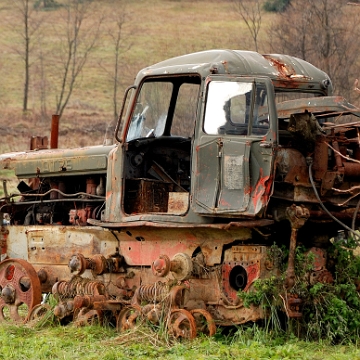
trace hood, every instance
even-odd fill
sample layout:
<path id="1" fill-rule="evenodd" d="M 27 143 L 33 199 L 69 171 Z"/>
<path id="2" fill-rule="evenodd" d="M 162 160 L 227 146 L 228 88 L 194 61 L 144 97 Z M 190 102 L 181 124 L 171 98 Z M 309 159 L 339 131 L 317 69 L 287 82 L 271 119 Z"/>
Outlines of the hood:
<path id="1" fill-rule="evenodd" d="M 20 178 L 29 178 L 39 176 L 44 177 L 74 175 L 84 174 L 90 172 L 93 174 L 100 173 L 105 173 L 107 168 L 107 160 L 110 152 L 116 145 L 108 146 L 96 146 L 72 149 L 63 149 L 33 150 L 23 152 L 0 154 L 0 169 L 11 169 L 15 171 L 15 175 Z"/>

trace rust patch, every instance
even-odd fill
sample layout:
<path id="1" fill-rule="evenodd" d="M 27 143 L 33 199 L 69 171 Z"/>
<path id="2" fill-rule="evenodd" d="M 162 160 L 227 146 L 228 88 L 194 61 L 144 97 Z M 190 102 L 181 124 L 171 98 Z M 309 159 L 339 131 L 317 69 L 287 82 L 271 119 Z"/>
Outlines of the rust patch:
<path id="1" fill-rule="evenodd" d="M 266 187 L 266 183 L 269 179 L 269 176 L 267 176 L 263 177 L 263 169 L 260 169 L 260 174 L 259 176 L 260 178 L 256 185 L 253 195 L 253 205 L 256 210 L 258 204 L 263 204 L 265 203 L 265 199 L 262 197 L 265 192 Z"/>
<path id="2" fill-rule="evenodd" d="M 238 291 L 247 291 L 253 282 L 259 277 L 260 273 L 260 267 L 259 263 L 257 263 L 246 266 L 244 262 L 230 262 L 222 265 L 222 285 L 223 291 L 229 301 L 233 304 L 236 304 L 240 301 L 237 295 Z"/>
<path id="3" fill-rule="evenodd" d="M 269 55 L 264 55 L 264 59 L 265 57 L 271 64 L 273 66 L 277 69 L 281 77 L 289 78 L 292 75 L 296 75 L 296 72 L 294 68 L 288 64 L 286 64 L 278 59 L 276 59 L 272 57 Z"/>

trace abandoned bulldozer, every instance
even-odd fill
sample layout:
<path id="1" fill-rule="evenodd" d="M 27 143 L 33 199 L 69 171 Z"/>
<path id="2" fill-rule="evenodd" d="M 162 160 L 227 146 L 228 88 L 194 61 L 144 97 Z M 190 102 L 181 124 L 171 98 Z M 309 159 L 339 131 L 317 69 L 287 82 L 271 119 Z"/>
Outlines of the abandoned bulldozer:
<path id="1" fill-rule="evenodd" d="M 267 312 L 260 306 L 245 307 L 239 294 L 253 291 L 255 281 L 280 275 L 279 260 L 270 252 L 273 244 L 285 246 L 288 250 L 285 278 L 285 306 L 288 317 L 301 318 L 301 297 L 292 292 L 295 279 L 295 252 L 300 243 L 316 260 L 308 275 L 312 282 L 332 283 L 334 275 L 328 265 L 327 248 L 339 233 L 356 234 L 360 197 L 360 109 L 348 103 L 344 98 L 332 96 L 332 83 L 327 74 L 303 60 L 285 55 L 263 55 L 247 51 L 211 50 L 172 58 L 141 70 L 126 91 L 113 142 L 105 145 L 75 149 L 43 149 L 0 155 L 1 169 L 13 169 L 19 180 L 18 191 L 10 194 L 5 187 L 0 209 L 3 220 L 0 235 L 0 320 L 27 321 L 39 315 L 44 309 L 43 294 L 52 294 L 58 302 L 52 312 L 61 320 L 84 324 L 111 318 L 120 332 L 133 327 L 141 318 L 156 324 L 166 315 L 166 327 L 176 337 L 194 338 L 199 331 L 212 335 L 218 327 L 261 320 Z"/>

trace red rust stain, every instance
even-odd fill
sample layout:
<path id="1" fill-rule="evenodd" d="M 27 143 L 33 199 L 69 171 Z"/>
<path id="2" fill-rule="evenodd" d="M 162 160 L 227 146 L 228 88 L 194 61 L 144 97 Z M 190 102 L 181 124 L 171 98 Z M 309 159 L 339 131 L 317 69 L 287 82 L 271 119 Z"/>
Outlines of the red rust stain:
<path id="1" fill-rule="evenodd" d="M 224 65 L 225 72 L 229 73 L 227 72 L 229 72 L 228 66 L 228 62 L 226 61 L 222 61 L 223 67 Z"/>
<path id="2" fill-rule="evenodd" d="M 223 199 L 220 200 L 220 205 L 224 207 L 231 208 L 231 204 L 230 204 L 226 201 Z"/>
<path id="3" fill-rule="evenodd" d="M 279 78 L 273 81 L 275 87 L 280 87 L 284 88 L 295 89 L 300 87 L 303 86 L 303 83 L 298 83 L 300 82 L 295 79 L 291 79 L 291 78 L 285 80 L 281 80 L 281 78 Z"/>
<path id="4" fill-rule="evenodd" d="M 335 103 L 342 103 L 344 99 L 343 98 L 342 96 L 336 96 L 336 98 L 334 100 Z"/>
<path id="5" fill-rule="evenodd" d="M 223 264 L 222 267 L 222 275 L 223 281 L 222 283 L 224 292 L 228 297 L 229 298 L 233 300 L 236 300 L 238 296 L 236 291 L 232 288 L 229 282 L 229 280 L 230 274 L 232 270 L 236 265 L 232 264 Z M 255 280 L 259 278 L 260 272 L 260 267 L 258 263 L 257 263 L 250 265 L 245 268 L 247 275 L 247 283 L 245 287 L 242 291 L 247 291 L 248 289 Z"/>
<path id="6" fill-rule="evenodd" d="M 259 264 L 257 263 L 250 265 L 246 268 L 247 276 L 247 284 L 244 290 L 242 291 L 247 291 L 250 286 L 255 280 L 259 278 L 260 270 Z"/>
<path id="7" fill-rule="evenodd" d="M 265 182 L 266 189 L 265 187 L 264 201 L 267 202 L 268 199 L 271 191 L 272 181 L 273 183 L 273 178 L 271 175 L 269 178 L 268 176 L 268 181 Z"/>
<path id="8" fill-rule="evenodd" d="M 0 255 L 3 255 L 7 253 L 7 247 L 8 231 L 2 228 L 0 232 Z"/>
<path id="9" fill-rule="evenodd" d="M 253 198 L 253 204 L 254 208 L 256 208 L 256 204 L 260 202 L 263 203 L 265 202 L 265 196 L 263 199 L 262 197 L 264 193 L 267 188 L 267 184 L 266 184 L 270 177 L 268 176 L 263 177 L 263 169 L 260 169 L 260 178 L 256 185 Z"/>
<path id="10" fill-rule="evenodd" d="M 280 74 L 280 76 L 284 77 L 288 77 L 292 75 L 296 75 L 294 68 L 283 62 L 278 59 L 275 59 L 270 56 L 264 56 L 271 64 L 273 66 L 277 69 Z"/>
<path id="11" fill-rule="evenodd" d="M 223 289 L 225 293 L 230 299 L 235 300 L 236 300 L 237 296 L 237 292 L 231 287 L 229 281 L 230 273 L 233 268 L 233 266 L 229 264 L 223 264 L 222 267 L 222 283 Z"/>
<path id="12" fill-rule="evenodd" d="M 250 194 L 251 194 L 253 189 L 252 188 L 251 186 L 246 186 L 244 189 L 244 193 L 245 195 Z"/>
<path id="13" fill-rule="evenodd" d="M 121 243 L 121 251 L 126 261 L 130 265 L 151 265 L 154 260 L 161 254 L 165 254 L 171 258 L 178 253 L 189 253 L 189 246 L 188 241 L 184 239 L 180 244 L 174 241 L 170 241 L 166 242 L 162 241 L 151 241 L 151 243 L 142 243 L 138 241 L 126 241 Z"/>
<path id="14" fill-rule="evenodd" d="M 6 268 L 5 273 L 5 277 L 8 281 L 12 280 L 12 279 L 14 276 L 15 271 L 15 267 L 14 265 L 10 265 Z"/>

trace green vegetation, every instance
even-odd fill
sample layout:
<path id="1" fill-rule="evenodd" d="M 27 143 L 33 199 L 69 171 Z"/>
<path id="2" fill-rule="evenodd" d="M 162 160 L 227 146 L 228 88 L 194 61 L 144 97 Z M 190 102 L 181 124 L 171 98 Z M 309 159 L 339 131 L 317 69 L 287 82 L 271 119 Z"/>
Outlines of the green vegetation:
<path id="1" fill-rule="evenodd" d="M 290 3 L 291 0 L 266 0 L 263 6 L 265 11 L 272 12 L 283 12 Z"/>
<path id="2" fill-rule="evenodd" d="M 211 338 L 199 338 L 189 342 L 170 342 L 154 333 L 148 328 L 143 328 L 119 335 L 111 328 L 106 328 L 96 326 L 77 328 L 73 326 L 47 326 L 40 329 L 23 326 L 1 325 L 0 330 L 0 359 L 102 359 L 106 360 L 115 359 L 153 359 L 157 358 L 170 359 L 299 359 L 357 359 L 360 355 L 360 349 L 353 345 L 329 346 L 327 342 L 312 343 L 299 340 L 293 337 L 289 338 L 283 337 L 272 338 L 263 330 L 255 325 L 239 328 L 230 335 L 218 334 Z"/>
<path id="3" fill-rule="evenodd" d="M 285 287 L 286 269 L 283 267 L 281 276 L 274 276 L 269 279 L 256 281 L 253 292 L 239 294 L 244 301 L 245 306 L 250 306 L 251 304 L 260 305 L 268 311 L 267 328 L 280 334 L 286 333 L 295 335 L 306 340 L 326 340 L 332 343 L 339 343 L 346 344 L 350 342 L 357 343 L 360 329 L 360 298 L 357 286 L 360 278 L 360 257 L 354 254 L 355 242 L 350 239 L 345 242 L 335 242 L 328 251 L 328 266 L 334 275 L 333 282 L 326 280 L 329 275 L 325 273 L 322 274 L 323 280 L 319 282 L 311 280 L 315 261 L 314 253 L 306 252 L 300 245 L 296 250 L 296 279 L 294 287 L 287 292 Z M 301 298 L 300 310 L 302 317 L 298 319 L 283 320 L 279 314 L 285 315 L 288 310 L 284 305 L 289 297 Z M 287 257 L 286 250 L 282 251 L 273 245 L 274 252 Z"/>

